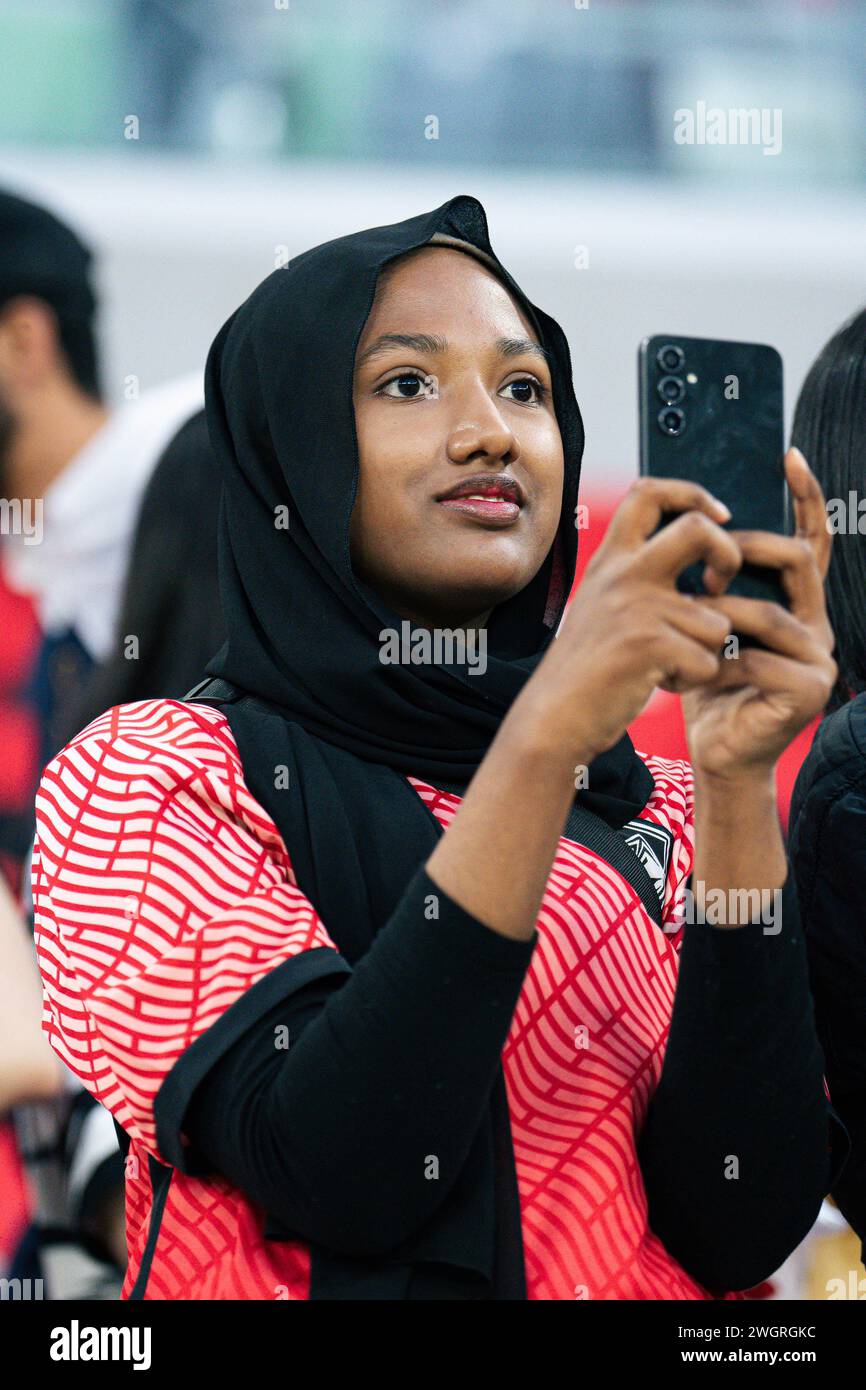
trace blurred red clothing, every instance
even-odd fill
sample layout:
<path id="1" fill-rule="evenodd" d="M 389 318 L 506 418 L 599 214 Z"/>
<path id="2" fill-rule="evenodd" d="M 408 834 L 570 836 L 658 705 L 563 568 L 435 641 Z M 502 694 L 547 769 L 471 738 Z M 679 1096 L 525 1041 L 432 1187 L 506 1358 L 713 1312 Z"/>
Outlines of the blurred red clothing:
<path id="1" fill-rule="evenodd" d="M 0 761 L 0 819 L 20 816 L 26 813 L 32 800 L 37 778 L 38 727 L 34 713 L 25 702 L 24 694 L 37 652 L 39 632 L 32 606 L 29 600 L 11 591 L 6 585 L 0 565 L 0 728 L 3 745 L 3 757 Z M 17 1243 L 28 1218 L 27 1196 L 11 1123 L 3 1120 L 0 1124 L 0 1261 L 5 1261 Z M 0 844 L 0 868 L 15 892 L 19 891 L 22 864 L 19 859 Z"/>
<path id="2" fill-rule="evenodd" d="M 25 692 L 37 654 L 39 631 L 33 607 L 29 599 L 12 591 L 7 584 L 0 564 L 0 705 L 0 727 L 3 743 L 3 757 L 0 761 L 0 821 L 27 813 L 31 805 L 38 776 L 38 728 L 35 712 L 26 701 Z M 19 886 L 21 864 L 6 850 L 4 840 L 0 834 L 0 868 L 17 892 Z"/>

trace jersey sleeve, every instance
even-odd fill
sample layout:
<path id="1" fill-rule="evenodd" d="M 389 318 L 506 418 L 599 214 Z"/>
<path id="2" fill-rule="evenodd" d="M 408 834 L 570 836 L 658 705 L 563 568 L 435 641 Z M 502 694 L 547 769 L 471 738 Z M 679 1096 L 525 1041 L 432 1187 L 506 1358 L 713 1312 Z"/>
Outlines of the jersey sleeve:
<path id="1" fill-rule="evenodd" d="M 297 886 L 277 828 L 243 785 L 238 759 L 209 727 L 177 702 L 144 702 L 103 715 L 45 767 L 36 802 L 37 832 L 32 871 L 36 944 L 44 987 L 43 1027 L 54 1050 L 130 1136 L 162 1163 L 167 1161 L 158 1144 L 154 1102 L 166 1076 L 195 1045 L 201 1074 L 255 1019 L 313 979 L 350 972 L 317 914 Z M 172 705 L 187 736 L 182 737 L 153 711 Z M 206 1038 L 216 1037 L 218 1051 L 208 1050 Z"/>

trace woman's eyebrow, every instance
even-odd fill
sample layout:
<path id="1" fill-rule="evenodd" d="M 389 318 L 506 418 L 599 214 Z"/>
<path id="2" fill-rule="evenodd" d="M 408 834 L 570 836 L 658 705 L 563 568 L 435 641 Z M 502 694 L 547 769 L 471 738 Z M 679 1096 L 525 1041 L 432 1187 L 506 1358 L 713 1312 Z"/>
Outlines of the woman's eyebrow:
<path id="1" fill-rule="evenodd" d="M 549 351 L 535 341 L 525 338 L 502 338 L 497 340 L 497 347 L 504 356 L 514 356 L 529 353 L 541 356 L 544 361 L 550 363 L 551 355 Z"/>
<path id="2" fill-rule="evenodd" d="M 441 336 L 424 334 L 385 333 L 379 336 L 359 357 L 356 365 L 360 367 L 373 357 L 397 346 L 425 354 L 437 354 L 447 350 L 447 340 Z M 550 362 L 550 353 L 538 343 L 526 338 L 506 338 L 496 339 L 496 348 L 503 356 L 510 357 L 530 353 L 540 356 L 546 362 Z"/>
<path id="3" fill-rule="evenodd" d="M 359 367 L 376 355 L 384 352 L 395 346 L 401 346 L 413 351 L 428 354 L 443 353 L 447 347 L 446 339 L 438 336 L 422 334 L 386 333 L 379 336 L 359 357 L 356 365 Z"/>

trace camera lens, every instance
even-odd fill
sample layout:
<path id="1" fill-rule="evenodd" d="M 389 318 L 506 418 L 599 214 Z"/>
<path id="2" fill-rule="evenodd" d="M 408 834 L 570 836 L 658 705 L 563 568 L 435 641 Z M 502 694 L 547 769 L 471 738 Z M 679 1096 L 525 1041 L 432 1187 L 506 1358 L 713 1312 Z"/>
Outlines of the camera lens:
<path id="1" fill-rule="evenodd" d="M 667 406 L 660 411 L 658 418 L 659 427 L 663 433 L 671 437 L 678 437 L 685 430 L 685 413 L 678 407 Z"/>
<path id="2" fill-rule="evenodd" d="M 678 346 L 670 344 L 662 347 L 657 354 L 657 362 L 663 371 L 670 373 L 676 372 L 682 368 L 685 359 L 683 350 Z"/>
<path id="3" fill-rule="evenodd" d="M 658 393 L 662 400 L 670 404 L 674 404 L 682 399 L 685 389 L 685 384 L 682 379 L 672 375 L 667 375 L 659 381 L 657 387 Z"/>

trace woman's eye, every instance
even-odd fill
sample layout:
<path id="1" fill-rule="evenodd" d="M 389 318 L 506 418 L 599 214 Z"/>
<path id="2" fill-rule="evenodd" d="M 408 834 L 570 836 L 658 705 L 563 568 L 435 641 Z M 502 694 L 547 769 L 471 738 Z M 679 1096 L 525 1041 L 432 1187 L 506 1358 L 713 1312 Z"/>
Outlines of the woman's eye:
<path id="1" fill-rule="evenodd" d="M 424 394 L 427 380 L 424 376 L 416 372 L 404 372 L 385 383 L 379 389 L 378 393 L 394 398 L 411 399 Z"/>
<path id="2" fill-rule="evenodd" d="M 509 382 L 503 389 L 513 393 L 511 399 L 522 404 L 530 404 L 540 401 L 546 389 L 532 377 L 526 377 Z"/>

